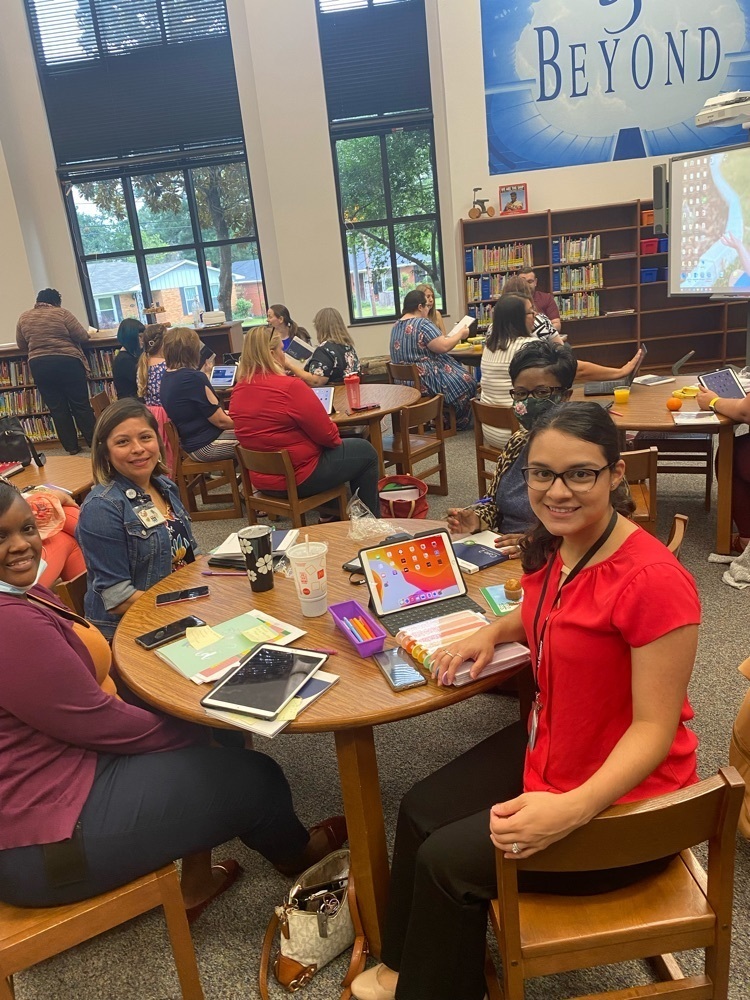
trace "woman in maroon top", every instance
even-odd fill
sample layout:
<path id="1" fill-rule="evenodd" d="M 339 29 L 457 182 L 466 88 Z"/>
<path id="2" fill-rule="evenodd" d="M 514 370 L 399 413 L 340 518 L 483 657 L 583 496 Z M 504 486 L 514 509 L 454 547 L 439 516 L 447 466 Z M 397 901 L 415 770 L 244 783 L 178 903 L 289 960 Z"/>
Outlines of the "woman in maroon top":
<path id="1" fill-rule="evenodd" d="M 356 978 L 351 987 L 356 1000 L 482 1000 L 485 990 L 486 903 L 496 895 L 495 849 L 524 859 L 566 836 L 613 803 L 646 799 L 695 783 L 697 736 L 685 725 L 694 717 L 686 694 L 696 652 L 700 607 L 694 582 L 662 543 L 627 518 L 633 504 L 626 489 L 616 427 L 607 413 L 595 403 L 566 403 L 540 416 L 530 436 L 524 474 L 537 526 L 521 540 L 524 592 L 521 607 L 436 654 L 432 666 L 440 684 L 450 684 L 460 664 L 473 659 L 472 676 L 478 676 L 500 643 L 519 640 L 530 647 L 536 694 L 528 725 L 516 723 L 488 738 L 413 787 L 402 800 L 397 830 L 381 964 Z M 671 858 L 660 858 L 646 864 L 588 872 L 518 872 L 521 891 L 587 895 L 626 886 L 667 866 Z"/>
<path id="2" fill-rule="evenodd" d="M 377 453 L 368 441 L 355 438 L 343 439 L 314 392 L 303 380 L 286 376 L 281 335 L 270 327 L 256 327 L 247 332 L 239 365 L 238 382 L 232 393 L 229 411 L 238 441 L 242 446 L 255 451 L 288 451 L 294 470 L 299 496 L 304 498 L 347 482 L 376 517 L 380 515 L 377 484 L 379 471 Z M 282 476 L 253 473 L 252 485 L 260 491 L 285 496 L 285 482 Z"/>
<path id="3" fill-rule="evenodd" d="M 104 689 L 111 660 L 108 643 L 97 629 L 62 606 L 52 592 L 36 583 L 43 569 L 42 544 L 31 508 L 13 486 L 0 480 L 0 738 L 0 900 L 19 906 L 57 905 L 84 899 L 114 888 L 182 857 L 182 888 L 189 919 L 196 919 L 210 901 L 230 886 L 242 871 L 233 859 L 211 866 L 210 848 L 238 836 L 249 847 L 260 852 L 283 874 L 294 875 L 339 845 L 345 837 L 343 818 L 334 818 L 307 832 L 294 813 L 290 788 L 280 767 L 271 758 L 253 751 L 207 746 L 207 730 L 124 702 Z"/>

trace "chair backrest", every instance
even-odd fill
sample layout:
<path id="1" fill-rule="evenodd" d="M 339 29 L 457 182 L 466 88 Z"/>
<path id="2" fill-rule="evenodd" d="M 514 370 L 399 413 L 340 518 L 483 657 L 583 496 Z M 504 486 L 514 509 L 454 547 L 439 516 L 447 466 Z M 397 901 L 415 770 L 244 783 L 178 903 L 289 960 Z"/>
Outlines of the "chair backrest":
<path id="1" fill-rule="evenodd" d="M 297 489 L 293 466 L 287 450 L 265 452 L 248 449 L 238 444 L 235 449 L 243 472 L 243 478 L 251 480 L 251 473 L 255 473 L 284 476 L 286 481 L 286 493 L 289 498 L 297 498 Z"/>
<path id="2" fill-rule="evenodd" d="M 687 526 L 689 520 L 687 516 L 682 514 L 675 514 L 667 543 L 667 547 L 679 560 L 681 548 L 685 538 Z"/>
<path id="3" fill-rule="evenodd" d="M 83 572 L 68 582 L 58 581 L 54 587 L 54 591 L 63 603 L 73 611 L 81 616 L 85 616 L 84 604 L 84 600 L 87 588 L 87 573 Z"/>
<path id="4" fill-rule="evenodd" d="M 411 428 L 424 425 L 430 421 L 434 421 L 434 436 L 441 441 L 444 437 L 443 422 L 442 418 L 444 398 L 442 393 L 404 408 L 400 412 L 402 416 L 402 425 Z"/>
<path id="5" fill-rule="evenodd" d="M 92 396 L 90 401 L 92 409 L 97 420 L 108 407 L 112 404 L 112 400 L 104 390 Z"/>
<path id="6" fill-rule="evenodd" d="M 648 481 L 650 486 L 655 487 L 657 471 L 658 451 L 656 445 L 648 448 L 636 451 L 624 451 L 621 456 L 625 462 L 625 477 L 628 483 Z"/>
<path id="7" fill-rule="evenodd" d="M 389 384 L 409 383 L 413 384 L 418 391 L 422 392 L 422 384 L 416 364 L 409 364 L 392 362 L 388 362 L 386 366 Z"/>
<path id="8" fill-rule="evenodd" d="M 509 430 L 512 434 L 519 430 L 520 426 L 512 407 L 489 404 L 473 398 L 472 405 L 474 416 L 475 436 L 479 445 L 483 442 L 481 425 L 485 424 L 497 429 Z"/>

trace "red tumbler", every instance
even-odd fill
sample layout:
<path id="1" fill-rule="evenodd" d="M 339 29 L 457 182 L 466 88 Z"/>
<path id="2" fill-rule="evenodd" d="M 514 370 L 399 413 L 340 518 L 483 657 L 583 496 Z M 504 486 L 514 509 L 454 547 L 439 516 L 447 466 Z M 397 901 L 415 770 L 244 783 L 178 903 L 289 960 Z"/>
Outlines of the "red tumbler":
<path id="1" fill-rule="evenodd" d="M 349 410 L 355 410 L 361 406 L 360 383 L 360 378 L 358 374 L 353 373 L 345 376 L 344 381 L 346 388 Z"/>

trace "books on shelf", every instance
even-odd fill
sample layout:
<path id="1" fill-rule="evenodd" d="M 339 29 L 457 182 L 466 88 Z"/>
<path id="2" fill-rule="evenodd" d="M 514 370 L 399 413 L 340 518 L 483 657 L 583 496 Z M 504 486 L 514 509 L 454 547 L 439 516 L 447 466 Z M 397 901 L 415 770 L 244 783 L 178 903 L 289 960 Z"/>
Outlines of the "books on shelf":
<path id="1" fill-rule="evenodd" d="M 590 264 L 580 267 L 554 267 L 552 271 L 552 293 L 566 293 L 596 289 L 604 285 L 602 264 Z"/>
<path id="2" fill-rule="evenodd" d="M 578 263 L 585 261 L 592 261 L 601 257 L 601 238 L 599 234 L 592 234 L 585 237 L 553 237 L 551 242 L 552 258 L 552 264 Z"/>
<path id="3" fill-rule="evenodd" d="M 253 610 L 219 624 L 197 630 L 201 635 L 194 638 L 190 629 L 185 637 L 155 650 L 155 654 L 183 676 L 197 684 L 208 683 L 221 679 L 229 670 L 239 665 L 239 659 L 260 643 L 276 643 L 285 646 L 305 635 L 305 631 L 259 611 Z"/>
<path id="4" fill-rule="evenodd" d="M 337 675 L 320 670 L 306 682 L 297 695 L 275 718 L 266 720 L 241 712 L 204 708 L 208 716 L 227 722 L 233 726 L 267 738 L 273 738 L 284 729 L 307 708 L 334 685 L 340 679 Z"/>
<path id="5" fill-rule="evenodd" d="M 571 319 L 592 318 L 600 315 L 600 301 L 598 292 L 575 292 L 569 296 L 561 297 L 556 296 L 556 300 L 562 320 Z"/>
<path id="6" fill-rule="evenodd" d="M 533 267 L 533 248 L 530 243 L 513 242 L 494 245 L 466 248 L 465 253 L 465 273 L 490 272 L 517 270 L 523 267 Z"/>

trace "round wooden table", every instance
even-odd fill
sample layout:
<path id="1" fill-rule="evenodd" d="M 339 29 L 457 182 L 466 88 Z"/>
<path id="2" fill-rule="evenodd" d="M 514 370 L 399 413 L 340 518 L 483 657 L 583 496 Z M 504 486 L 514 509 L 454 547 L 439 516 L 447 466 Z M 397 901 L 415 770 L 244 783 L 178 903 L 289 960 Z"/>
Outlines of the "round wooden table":
<path id="1" fill-rule="evenodd" d="M 334 411 L 330 418 L 340 427 L 366 424 L 369 428 L 369 438 L 379 457 L 381 476 L 385 475 L 384 466 L 381 422 L 384 416 L 397 412 L 404 407 L 417 403 L 421 398 L 420 392 L 412 386 L 374 383 L 360 385 L 360 396 L 362 405 L 378 404 L 378 409 L 348 414 L 348 401 L 345 385 L 336 386 L 334 390 Z"/>
<path id="2" fill-rule="evenodd" d="M 68 456 L 48 456 L 45 465 L 40 468 L 31 465 L 15 475 L 11 482 L 20 489 L 47 484 L 60 487 L 70 493 L 74 500 L 81 503 L 94 484 L 91 459 L 90 455 Z"/>
<path id="3" fill-rule="evenodd" d="M 361 658 L 334 625 L 330 615 L 307 619 L 301 615 L 293 581 L 277 574 L 272 592 L 253 594 L 245 577 L 202 577 L 205 561 L 201 556 L 194 564 L 178 571 L 149 590 L 124 614 L 113 641 L 114 658 L 123 681 L 142 699 L 165 712 L 201 724 L 217 725 L 198 704 L 208 689 L 188 681 L 156 656 L 135 643 L 136 636 L 195 611 L 212 626 L 254 608 L 306 629 L 307 634 L 296 643 L 302 648 L 333 647 L 339 652 L 325 663 L 325 668 L 340 676 L 340 681 L 285 729 L 283 733 L 334 732 L 344 809 L 347 820 L 352 862 L 363 921 L 373 954 L 379 955 L 388 888 L 389 869 L 373 729 L 375 725 L 409 718 L 449 706 L 497 685 L 497 676 L 491 676 L 460 688 L 439 688 L 434 684 L 394 693 L 371 658 Z M 342 564 L 355 556 L 358 549 L 379 539 L 361 542 L 348 538 L 349 522 L 310 526 L 309 538 L 328 542 L 329 604 L 352 599 L 367 604 L 367 588 L 351 585 Z M 517 559 L 467 577 L 468 593 L 484 606 L 478 589 L 521 574 Z M 156 608 L 155 595 L 209 581 L 211 596 L 198 602 Z M 398 521 L 400 527 L 413 533 L 445 526 L 437 521 Z M 396 645 L 391 636 L 385 646 Z"/>

